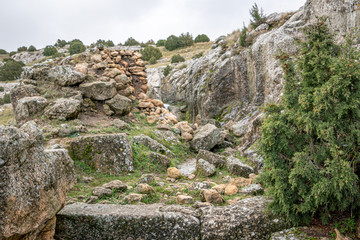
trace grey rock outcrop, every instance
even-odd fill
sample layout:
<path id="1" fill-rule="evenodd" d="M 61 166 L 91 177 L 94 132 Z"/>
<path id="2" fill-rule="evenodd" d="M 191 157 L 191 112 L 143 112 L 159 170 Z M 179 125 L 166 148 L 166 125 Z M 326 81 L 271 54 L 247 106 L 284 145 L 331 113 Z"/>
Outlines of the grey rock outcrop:
<path id="1" fill-rule="evenodd" d="M 153 151 L 155 151 L 162 154 L 166 154 L 168 156 L 173 156 L 173 153 L 167 148 L 163 145 L 159 143 L 155 140 L 143 134 L 139 135 L 134 137 L 134 142 L 137 143 L 141 144 L 147 147 Z"/>
<path id="2" fill-rule="evenodd" d="M 65 204 L 65 196 L 67 192 L 75 183 L 75 179 L 73 162 L 65 149 L 44 150 L 43 145 L 43 135 L 40 129 L 36 126 L 34 122 L 28 122 L 20 128 L 0 126 L 0 235 L 0 239 L 51 239 L 54 233 L 54 223 L 56 213 L 62 209 Z"/>
<path id="3" fill-rule="evenodd" d="M 65 65 L 63 66 L 56 66 L 50 69 L 48 73 L 48 76 L 50 80 L 56 82 L 58 85 L 63 86 L 72 86 L 77 85 L 81 83 L 85 80 L 85 74 L 82 73 L 76 70 L 73 66 Z"/>
<path id="4" fill-rule="evenodd" d="M 203 150 L 201 150 L 198 152 L 197 159 L 203 159 L 214 165 L 219 168 L 223 167 L 225 163 L 225 160 L 223 156 L 213 153 L 209 151 Z"/>
<path id="5" fill-rule="evenodd" d="M 130 172 L 134 171 L 133 164 L 132 147 L 127 139 L 125 134 L 110 134 L 108 135 L 101 135 L 81 137 L 76 139 L 70 143 L 69 147 L 69 153 L 73 160 L 81 161 L 93 167 L 98 171 L 104 173 L 115 175 L 117 175 L 123 172 Z"/>
<path id="6" fill-rule="evenodd" d="M 10 94 L 10 98 L 12 105 L 13 109 L 15 110 L 17 106 L 18 102 L 21 98 L 28 97 L 39 96 L 40 94 L 37 88 L 37 87 L 30 85 L 21 85 L 11 89 Z"/>
<path id="7" fill-rule="evenodd" d="M 80 100 L 69 98 L 71 99 L 62 98 L 60 99 L 56 99 L 48 109 L 44 113 L 47 118 L 52 119 L 67 120 L 77 118 L 77 117 L 80 112 L 81 106 L 81 102 Z"/>
<path id="8" fill-rule="evenodd" d="M 36 61 L 40 60 L 46 57 L 43 54 L 43 49 L 41 49 L 41 50 L 33 52 L 29 52 L 27 51 L 21 52 L 14 54 L 11 58 L 17 61 L 20 61 L 24 63 L 25 64 Z"/>
<path id="9" fill-rule="evenodd" d="M 284 220 L 278 217 L 271 212 L 266 210 L 266 205 L 271 201 L 263 197 L 253 197 L 253 198 L 241 200 L 234 205 L 222 207 L 218 207 L 208 206 L 197 209 L 178 206 L 165 206 L 160 204 L 148 205 L 116 205 L 108 204 L 104 205 L 98 204 L 90 205 L 82 203 L 76 203 L 71 205 L 67 205 L 57 216 L 56 239 L 137 239 L 141 240 L 146 239 L 150 240 L 155 239 L 215 239 L 219 240 L 238 239 L 258 240 L 269 239 L 272 233 L 285 229 L 288 227 Z"/>
<path id="10" fill-rule="evenodd" d="M 196 169 L 198 173 L 206 177 L 209 177 L 215 174 L 216 172 L 216 167 L 212 164 L 202 159 L 198 159 L 197 162 Z"/>
<path id="11" fill-rule="evenodd" d="M 117 93 L 115 85 L 115 81 L 108 82 L 96 81 L 97 82 L 84 83 L 80 85 L 80 91 L 83 92 L 84 96 L 93 100 L 99 100 L 101 101 L 110 99 L 114 97 Z"/>
<path id="12" fill-rule="evenodd" d="M 33 96 L 35 97 L 25 97 L 20 99 L 17 103 L 17 105 L 14 112 L 16 121 L 18 124 L 22 124 L 32 119 L 37 116 L 40 116 L 43 112 L 43 111 L 48 104 L 48 102 L 45 98 L 37 96 Z"/>
<path id="13" fill-rule="evenodd" d="M 164 77 L 163 72 L 163 68 L 148 68 L 150 69 L 146 69 L 147 78 L 149 90 L 146 95 L 150 98 L 156 99 L 160 99 L 161 101 L 161 84 L 162 80 Z"/>
<path id="14" fill-rule="evenodd" d="M 197 212 L 190 208 L 185 208 L 186 212 L 161 210 L 162 205 L 110 205 L 103 205 L 99 204 L 89 205 L 81 203 L 77 203 L 66 206 L 57 216 L 58 222 L 56 228 L 56 239 L 113 239 L 137 239 L 141 240 L 146 239 L 175 239 L 192 240 L 199 239 L 200 223 Z"/>
<path id="15" fill-rule="evenodd" d="M 128 98 L 127 97 L 117 94 L 111 99 L 106 101 L 106 105 L 107 103 L 111 109 L 118 115 L 126 115 L 130 113 L 132 109 L 132 101 Z"/>
<path id="16" fill-rule="evenodd" d="M 205 125 L 200 127 L 195 131 L 194 136 L 191 142 L 191 148 L 197 151 L 202 150 L 209 150 L 211 149 L 218 144 L 223 140 L 221 137 L 219 129 L 215 126 L 211 124 L 207 124 Z"/>
<path id="17" fill-rule="evenodd" d="M 226 167 L 229 172 L 234 175 L 247 178 L 249 177 L 249 174 L 254 173 L 254 169 L 248 165 L 243 163 L 240 159 L 239 159 L 235 157 L 231 156 L 226 159 Z"/>

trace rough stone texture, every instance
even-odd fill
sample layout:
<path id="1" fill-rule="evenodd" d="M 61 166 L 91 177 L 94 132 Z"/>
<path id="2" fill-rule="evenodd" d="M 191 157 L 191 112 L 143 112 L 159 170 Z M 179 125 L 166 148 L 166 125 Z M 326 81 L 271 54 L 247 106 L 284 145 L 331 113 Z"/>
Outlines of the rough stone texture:
<path id="1" fill-rule="evenodd" d="M 71 99 L 63 98 L 59 98 L 61 99 L 56 99 L 52 104 L 45 112 L 45 116 L 50 119 L 68 120 L 77 118 L 81 108 L 81 102 L 80 100 L 69 98 Z"/>
<path id="2" fill-rule="evenodd" d="M 134 142 L 141 144 L 149 148 L 153 151 L 155 151 L 162 154 L 170 155 L 172 156 L 173 154 L 169 149 L 164 146 L 148 136 L 141 134 L 142 135 L 134 136 Z"/>
<path id="3" fill-rule="evenodd" d="M 149 154 L 150 159 L 154 160 L 152 161 L 154 162 L 161 165 L 161 166 L 168 167 L 169 167 L 171 162 L 170 163 L 170 158 L 164 155 L 157 153 L 152 152 L 152 153 Z"/>
<path id="4" fill-rule="evenodd" d="M 188 190 L 194 191 L 195 190 L 208 189 L 212 187 L 212 184 L 209 182 L 193 182 L 188 186 Z"/>
<path id="5" fill-rule="evenodd" d="M 124 199 L 127 203 L 131 203 L 140 202 L 142 199 L 143 195 L 141 194 L 133 193 L 131 193 L 124 198 Z"/>
<path id="6" fill-rule="evenodd" d="M 239 191 L 241 194 L 252 195 L 260 195 L 264 193 L 264 189 L 258 184 L 250 184 L 250 185 L 243 188 Z"/>
<path id="7" fill-rule="evenodd" d="M 56 213 L 62 209 L 65 203 L 65 196 L 67 191 L 72 187 L 76 180 L 75 178 L 73 162 L 65 149 L 44 150 L 43 145 L 43 135 L 40 129 L 36 126 L 34 122 L 30 121 L 25 124 L 20 128 L 0 126 L 0 232 L 0 239 L 35 239 L 47 236 L 51 237 L 51 227 Z"/>
<path id="8" fill-rule="evenodd" d="M 207 161 L 206 161 L 202 159 L 198 159 L 197 162 L 196 169 L 198 174 L 200 174 L 206 177 L 209 177 L 215 174 L 216 172 L 216 167 L 212 164 Z"/>
<path id="9" fill-rule="evenodd" d="M 32 119 L 36 116 L 40 116 L 45 108 L 48 104 L 48 102 L 45 98 L 37 96 L 33 96 L 35 97 L 25 97 L 20 99 L 17 103 L 17 105 L 14 112 L 16 121 L 18 124 L 22 124 Z"/>
<path id="10" fill-rule="evenodd" d="M 127 189 L 127 185 L 121 181 L 119 180 L 116 180 L 109 182 L 102 185 L 103 188 L 106 188 L 117 191 L 118 192 L 125 192 Z"/>
<path id="11" fill-rule="evenodd" d="M 177 179 L 181 177 L 181 173 L 180 172 L 177 168 L 173 167 L 171 167 L 167 169 L 167 173 L 168 177 L 172 178 Z"/>
<path id="12" fill-rule="evenodd" d="M 238 190 L 237 186 L 229 184 L 229 185 L 226 186 L 224 191 L 225 195 L 230 195 L 228 196 L 233 195 L 237 193 L 238 193 L 239 189 Z"/>
<path id="13" fill-rule="evenodd" d="M 163 68 L 148 68 L 150 69 L 146 69 L 147 78 L 148 82 L 149 91 L 146 93 L 149 98 L 161 99 L 161 83 L 163 76 L 164 78 L 163 72 Z"/>
<path id="14" fill-rule="evenodd" d="M 306 233 L 297 231 L 295 228 L 290 228 L 292 229 L 289 229 L 277 232 L 271 235 L 271 236 L 270 240 L 296 240 L 311 239 Z"/>
<path id="15" fill-rule="evenodd" d="M 95 81 L 97 82 L 84 83 L 80 85 L 80 91 L 82 91 L 85 97 L 89 98 L 93 100 L 107 100 L 113 98 L 117 93 L 114 81 L 109 82 Z"/>
<path id="16" fill-rule="evenodd" d="M 191 142 L 191 148 L 197 151 L 202 150 L 209 150 L 221 142 L 221 137 L 219 129 L 215 126 L 211 124 L 206 124 L 206 125 L 199 127 L 195 132 L 194 138 Z"/>
<path id="17" fill-rule="evenodd" d="M 124 121 L 123 121 L 119 119 L 114 119 L 113 124 L 114 126 L 118 128 L 123 130 L 126 129 L 130 129 L 130 125 Z"/>
<path id="18" fill-rule="evenodd" d="M 152 184 L 156 183 L 155 176 L 152 174 L 144 174 L 139 178 L 139 182 L 142 183 Z"/>
<path id="19" fill-rule="evenodd" d="M 247 178 L 249 177 L 249 174 L 254 173 L 254 172 L 253 168 L 243 163 L 239 159 L 232 156 L 231 156 L 226 159 L 226 167 L 229 172 L 234 175 Z"/>
<path id="20" fill-rule="evenodd" d="M 209 151 L 203 150 L 201 150 L 198 152 L 197 159 L 203 159 L 214 165 L 218 168 L 222 168 L 224 166 L 225 162 L 225 160 L 223 156 L 213 153 Z"/>
<path id="21" fill-rule="evenodd" d="M 156 130 L 154 131 L 153 131 L 155 135 L 165 142 L 168 143 L 175 144 L 179 144 L 180 142 L 178 136 L 174 133 L 172 131 L 162 130 L 160 131 Z"/>
<path id="22" fill-rule="evenodd" d="M 14 54 L 11 58 L 17 61 L 21 61 L 25 64 L 36 61 L 40 60 L 46 57 L 43 54 L 43 49 L 41 49 L 41 50 L 33 52 L 31 52 L 25 51 Z"/>
<path id="23" fill-rule="evenodd" d="M 128 98 L 124 96 L 117 94 L 111 99 L 105 102 L 105 103 L 109 105 L 110 107 L 116 114 L 121 116 L 126 115 L 130 113 L 132 109 L 132 101 Z"/>
<path id="24" fill-rule="evenodd" d="M 134 190 L 136 192 L 143 194 L 155 194 L 155 190 L 149 185 L 145 183 L 141 183 L 139 184 L 138 184 Z"/>
<path id="25" fill-rule="evenodd" d="M 196 210 L 189 208 L 184 208 L 184 211 L 170 210 L 161 210 L 162 205 L 127 205 L 123 206 L 119 205 L 103 205 L 99 204 L 89 205 L 81 203 L 76 203 L 71 205 L 67 205 L 57 216 L 56 235 L 56 239 L 113 239 L 125 239 L 150 240 L 157 239 L 161 240 L 174 239 L 174 240 L 181 239 L 185 240 L 200 239 L 200 222 Z"/>
<path id="26" fill-rule="evenodd" d="M 98 171 L 109 174 L 117 175 L 123 172 L 130 172 L 134 170 L 133 165 L 132 149 L 130 144 L 126 137 L 126 135 L 121 133 L 122 134 L 117 134 L 101 135 L 81 137 L 74 140 L 70 143 L 69 148 L 69 153 L 73 160 L 81 161 L 93 167 Z"/>
<path id="27" fill-rule="evenodd" d="M 272 232 L 275 232 L 283 229 L 287 226 L 284 220 L 277 217 L 270 211 L 265 211 L 266 207 L 270 200 L 264 197 L 252 197 L 254 198 L 245 199 L 238 201 L 238 203 L 230 206 L 220 207 L 210 207 L 202 208 L 201 224 L 201 239 L 205 240 L 212 239 L 222 240 L 239 239 L 251 239 L 256 240 L 269 239 Z"/>
<path id="28" fill-rule="evenodd" d="M 112 194 L 112 190 L 107 188 L 101 187 L 95 187 L 92 192 L 93 195 L 99 197 L 97 198 L 102 198 L 108 196 L 110 196 Z"/>
<path id="29" fill-rule="evenodd" d="M 184 204 L 191 204 L 195 201 L 194 200 L 191 196 L 183 195 L 178 195 L 176 199 L 176 203 L 179 204 L 183 205 Z"/>
<path id="30" fill-rule="evenodd" d="M 56 239 L 154 239 L 210 239 L 215 240 L 239 239 L 258 240 L 269 239 L 272 233 L 288 228 L 284 220 L 279 218 L 270 211 L 266 211 L 266 206 L 271 200 L 265 197 L 253 197 L 253 198 L 241 200 L 231 206 L 219 207 L 209 206 L 209 204 L 203 204 L 197 209 L 179 206 L 165 206 L 160 204 L 146 205 L 115 205 L 109 204 L 103 205 L 99 204 L 91 205 L 80 203 L 68 205 L 57 215 Z"/>
<path id="31" fill-rule="evenodd" d="M 15 110 L 17 106 L 18 101 L 23 98 L 26 97 L 28 97 L 39 96 L 40 94 L 36 87 L 31 85 L 22 85 L 11 89 L 10 94 L 10 98 L 12 105 L 13 109 Z"/>
<path id="32" fill-rule="evenodd" d="M 63 86 L 72 86 L 77 85 L 81 83 L 85 80 L 85 74 L 82 73 L 78 71 L 72 66 L 56 66 L 52 68 L 48 71 L 48 76 L 50 80 L 56 82 L 58 85 Z"/>
<path id="33" fill-rule="evenodd" d="M 216 190 L 212 189 L 202 189 L 200 192 L 200 197 L 202 201 L 204 201 L 215 204 L 221 204 L 225 202 L 222 196 Z"/>

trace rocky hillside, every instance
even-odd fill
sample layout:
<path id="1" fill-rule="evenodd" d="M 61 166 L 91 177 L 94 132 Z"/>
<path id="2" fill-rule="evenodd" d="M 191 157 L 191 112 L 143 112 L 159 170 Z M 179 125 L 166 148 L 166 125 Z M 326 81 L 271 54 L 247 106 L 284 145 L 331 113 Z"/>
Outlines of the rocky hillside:
<path id="1" fill-rule="evenodd" d="M 263 196 L 266 192 L 257 181 L 257 175 L 261 172 L 262 160 L 252 145 L 257 139 L 262 117 L 261 105 L 279 101 L 284 81 L 281 68 L 274 56 L 280 51 L 294 53 L 298 50 L 295 41 L 303 37 L 301 29 L 314 21 L 316 16 L 327 15 L 330 28 L 340 42 L 350 29 L 359 26 L 360 19 L 356 1 L 312 0 L 295 13 L 277 13 L 269 15 L 265 23 L 248 33 L 249 47 L 241 47 L 229 37 L 219 37 L 204 56 L 175 65 L 168 76 L 163 75 L 164 66 L 147 68 L 138 49 L 104 48 L 88 50 L 80 54 L 48 60 L 25 68 L 21 80 L 11 84 L 2 84 L 0 94 L 11 99 L 11 105 L 2 105 L 0 116 L 0 158 L 0 239 L 85 239 L 269 239 L 274 232 L 272 239 L 283 239 L 286 234 L 295 239 L 305 239 L 307 230 L 299 235 L 293 233 L 304 229 L 280 231 L 290 227 L 285 220 L 265 209 L 271 199 Z M 331 237 L 328 231 L 317 236 Z"/>

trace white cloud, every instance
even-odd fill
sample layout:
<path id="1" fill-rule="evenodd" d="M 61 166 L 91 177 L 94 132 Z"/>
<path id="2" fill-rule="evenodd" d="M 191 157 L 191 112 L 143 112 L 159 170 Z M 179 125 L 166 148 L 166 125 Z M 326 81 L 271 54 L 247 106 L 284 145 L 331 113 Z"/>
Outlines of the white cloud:
<path id="1" fill-rule="evenodd" d="M 0 47 L 9 51 L 15 50 L 20 46 L 34 45 L 39 48 L 50 44 L 54 44 L 58 38 L 69 40 L 78 38 L 89 44 L 99 39 L 112 40 L 116 43 L 123 42 L 129 37 L 133 37 L 139 41 L 156 40 L 167 37 L 172 34 L 177 35 L 184 32 L 190 32 L 194 37 L 198 34 L 205 33 L 212 39 L 231 32 L 236 29 L 241 28 L 243 22 L 249 23 L 249 10 L 254 2 L 249 0 L 136 0 L 106 0 L 100 1 L 92 0 L 0 0 L 0 7 L 1 11 L 0 20 L 1 35 L 0 40 Z M 295 0 L 291 1 L 285 0 L 257 0 L 257 4 L 264 9 L 266 14 L 292 10 L 296 10 L 305 3 L 305 0 Z"/>

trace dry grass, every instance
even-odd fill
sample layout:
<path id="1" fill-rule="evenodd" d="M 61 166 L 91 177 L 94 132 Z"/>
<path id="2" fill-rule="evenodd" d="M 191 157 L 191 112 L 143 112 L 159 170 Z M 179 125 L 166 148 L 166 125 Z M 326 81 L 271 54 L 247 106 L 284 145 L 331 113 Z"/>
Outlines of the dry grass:
<path id="1" fill-rule="evenodd" d="M 10 104 L 5 105 L 7 106 L 3 106 L 1 109 L 3 110 L 0 113 L 0 125 L 16 124 L 15 123 L 15 119 L 12 107 Z"/>
<path id="2" fill-rule="evenodd" d="M 192 46 L 178 49 L 171 51 L 166 50 L 164 47 L 159 47 L 160 50 L 163 56 L 159 61 L 158 59 L 158 63 L 151 65 L 147 65 L 147 68 L 153 68 L 161 66 L 165 66 L 171 63 L 171 57 L 174 55 L 178 54 L 185 58 L 185 60 L 193 59 L 192 58 L 193 56 L 199 53 L 203 52 L 203 56 L 204 55 L 210 50 L 213 43 L 214 42 L 208 42 L 206 43 L 196 43 Z"/>

